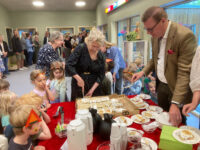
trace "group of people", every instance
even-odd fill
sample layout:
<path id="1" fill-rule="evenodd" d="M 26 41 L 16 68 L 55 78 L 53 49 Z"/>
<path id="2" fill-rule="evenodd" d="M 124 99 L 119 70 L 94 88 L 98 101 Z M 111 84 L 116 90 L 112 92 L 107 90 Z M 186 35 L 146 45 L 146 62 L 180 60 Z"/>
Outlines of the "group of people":
<path id="1" fill-rule="evenodd" d="M 102 32 L 95 28 L 92 29 L 88 35 L 84 37 L 84 42 L 77 42 L 73 51 L 64 62 L 59 55 L 58 49 L 65 44 L 63 35 L 57 31 L 52 33 L 47 39 L 48 42 L 39 50 L 36 65 L 36 69 L 31 72 L 30 77 L 31 83 L 34 84 L 34 89 L 29 93 L 17 98 L 16 94 L 9 91 L 9 84 L 6 80 L 0 79 L 0 112 L 2 120 L 3 131 L 6 136 L 10 140 L 9 149 L 20 149 L 20 147 L 30 147 L 33 139 L 39 139 L 43 140 L 51 138 L 50 132 L 46 124 L 51 121 L 45 111 L 51 107 L 51 104 L 67 101 L 66 90 L 66 81 L 65 76 L 72 77 L 71 88 L 72 86 L 71 100 L 88 96 L 100 96 L 114 93 L 130 95 L 139 94 L 142 88 L 142 82 L 140 78 L 146 76 L 150 95 L 156 99 L 159 106 L 169 113 L 170 117 L 170 121 L 174 126 L 178 126 L 181 122 L 185 123 L 185 115 L 195 109 L 199 103 L 200 99 L 200 86 L 198 73 L 200 72 L 200 68 L 198 64 L 200 60 L 200 48 L 197 48 L 197 44 L 195 36 L 188 28 L 169 20 L 166 13 L 163 8 L 153 6 L 147 9 L 142 16 L 142 21 L 146 30 L 152 37 L 152 58 L 145 67 L 143 66 L 141 58 L 137 58 L 133 63 L 126 65 L 118 48 L 111 43 L 106 41 Z M 38 119 L 32 124 L 26 121 L 34 111 Z M 68 34 L 64 39 L 69 40 Z M 75 38 L 73 41 L 77 41 Z"/>

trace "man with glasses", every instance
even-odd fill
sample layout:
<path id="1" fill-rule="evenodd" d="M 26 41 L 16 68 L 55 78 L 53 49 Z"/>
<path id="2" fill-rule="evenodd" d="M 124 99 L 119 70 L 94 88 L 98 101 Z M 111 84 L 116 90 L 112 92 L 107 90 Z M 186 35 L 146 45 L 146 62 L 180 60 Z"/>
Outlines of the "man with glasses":
<path id="1" fill-rule="evenodd" d="M 170 121 L 173 125 L 177 126 L 181 121 L 185 123 L 185 118 L 181 115 L 181 111 L 182 105 L 190 102 L 192 98 L 192 93 L 189 87 L 189 79 L 192 60 L 194 55 L 197 44 L 194 34 L 187 28 L 183 26 L 169 20 L 167 15 L 163 8 L 154 6 L 147 9 L 144 13 L 142 19 L 145 28 L 148 34 L 152 35 L 152 58 L 142 71 L 137 73 L 133 75 L 132 79 L 133 83 L 144 75 L 148 75 L 151 71 L 155 71 L 157 76 L 156 86 L 157 90 L 158 100 L 158 105 L 162 107 L 164 110 L 169 112 L 170 117 Z"/>

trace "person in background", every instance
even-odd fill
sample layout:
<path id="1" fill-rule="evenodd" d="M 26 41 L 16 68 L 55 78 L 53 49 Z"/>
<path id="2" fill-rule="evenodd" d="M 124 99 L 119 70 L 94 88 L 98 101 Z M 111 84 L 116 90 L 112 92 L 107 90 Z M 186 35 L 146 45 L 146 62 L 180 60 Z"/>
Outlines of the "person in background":
<path id="1" fill-rule="evenodd" d="M 200 45 L 197 49 L 194 57 L 192 63 L 190 78 L 190 82 L 189 84 L 191 89 L 193 93 L 193 95 L 192 102 L 183 106 L 183 110 L 182 111 L 185 116 L 189 116 L 188 113 L 189 113 L 194 110 L 195 110 L 198 105 L 199 105 L 200 101 L 200 75 L 199 77 L 200 69 L 199 63 L 200 61 Z"/>
<path id="2" fill-rule="evenodd" d="M 124 60 L 119 50 L 119 48 L 114 46 L 115 45 L 106 41 L 104 45 L 101 47 L 101 51 L 105 54 L 106 58 L 111 59 L 114 61 L 114 69 L 112 71 L 113 76 L 113 80 L 115 84 L 115 93 L 120 94 L 122 93 L 122 86 L 123 70 L 125 69 L 126 65 Z"/>
<path id="3" fill-rule="evenodd" d="M 68 59 L 67 63 L 66 64 L 66 74 L 73 77 L 72 82 L 72 96 L 71 100 L 76 100 L 77 97 L 92 96 L 101 96 L 102 94 L 101 84 L 104 78 L 105 74 L 105 60 L 103 55 L 100 50 L 100 47 L 104 44 L 105 38 L 103 34 L 97 29 L 93 28 L 90 33 L 88 37 L 86 38 L 84 43 L 78 45 Z"/>
<path id="4" fill-rule="evenodd" d="M 152 59 L 148 63 L 143 69 L 143 70 L 133 75 L 132 79 L 133 83 L 144 75 L 148 75 L 150 72 L 155 71 L 157 79 L 156 81 L 157 89 L 158 105 L 164 109 L 165 111 L 169 112 L 169 120 L 174 126 L 178 126 L 181 122 L 185 123 L 186 119 L 181 113 L 182 105 L 189 103 L 191 101 L 192 93 L 189 86 L 189 79 L 192 60 L 196 50 L 197 42 L 195 36 L 191 30 L 181 25 L 176 23 L 169 20 L 167 14 L 163 8 L 155 6 L 152 6 L 145 11 L 143 15 L 142 20 L 144 24 L 144 28 L 146 29 L 148 34 L 152 35 Z"/>
<path id="5" fill-rule="evenodd" d="M 25 66 L 28 66 L 28 55 L 26 43 L 26 32 L 22 32 L 21 36 L 21 40 L 22 50 L 23 51 L 25 56 L 24 63 Z M 27 69 L 25 67 L 22 69 Z"/>
<path id="6" fill-rule="evenodd" d="M 65 60 L 66 62 L 71 54 L 72 47 L 71 42 L 70 43 L 71 38 L 67 33 L 65 36 L 64 45 L 66 49 L 65 50 Z"/>
<path id="7" fill-rule="evenodd" d="M 41 48 L 38 54 L 38 58 L 36 66 L 36 69 L 39 69 L 46 73 L 46 77 L 49 78 L 50 72 L 50 66 L 52 62 L 57 61 L 62 61 L 62 60 L 59 56 L 57 50 L 57 48 L 62 46 L 64 42 L 63 41 L 63 36 L 61 32 L 57 31 L 54 32 L 53 31 L 50 37 L 49 42 Z M 63 65 L 64 67 L 64 63 L 63 61 Z"/>
<path id="8" fill-rule="evenodd" d="M 39 50 L 41 46 L 39 42 L 39 36 L 37 35 L 35 35 L 33 40 L 34 48 L 34 58 L 33 62 L 36 63 L 37 63 L 38 56 Z"/>
<path id="9" fill-rule="evenodd" d="M 144 65 L 142 61 L 142 58 L 141 57 L 137 57 L 134 62 L 135 63 L 136 63 L 138 69 L 137 72 L 141 71 L 143 69 Z"/>
<path id="10" fill-rule="evenodd" d="M 156 82 L 157 81 L 153 80 L 149 82 L 148 85 L 150 93 L 151 99 L 151 100 L 157 104 L 158 103 L 157 99 L 156 86 Z"/>
<path id="11" fill-rule="evenodd" d="M 21 70 L 25 70 L 23 69 L 24 65 L 24 61 L 25 57 L 23 51 L 22 52 L 22 47 L 19 35 L 18 30 L 14 30 L 14 35 L 12 39 L 12 43 L 13 51 L 16 55 L 17 61 L 17 69 Z"/>
<path id="12" fill-rule="evenodd" d="M 46 140 L 51 138 L 51 134 L 49 129 L 45 122 L 44 121 L 40 116 L 40 114 L 38 110 L 33 106 L 29 105 L 22 105 L 20 106 L 19 106 L 13 110 L 10 116 L 10 122 L 13 127 L 13 130 L 15 134 L 15 137 L 10 140 L 9 145 L 9 149 L 7 150 L 28 150 L 33 148 L 33 146 L 35 150 L 38 147 L 43 148 L 43 150 L 45 150 L 45 148 L 40 146 L 34 146 L 32 142 L 32 137 L 38 135 L 38 137 L 37 138 L 41 140 Z M 34 122 L 32 122 L 32 119 L 28 120 L 29 116 L 32 116 L 33 113 L 36 118 Z"/>
<path id="13" fill-rule="evenodd" d="M 113 94 L 114 93 L 113 86 L 113 79 L 111 71 L 114 67 L 114 63 L 112 59 L 106 59 L 106 70 L 105 68 L 106 71 L 105 76 L 108 80 L 109 78 L 110 83 L 111 87 L 110 85 L 111 92 L 109 93 Z"/>
<path id="14" fill-rule="evenodd" d="M 66 87 L 67 83 L 66 85 L 65 73 L 65 69 L 63 68 L 63 64 L 61 62 L 57 61 L 53 62 L 52 62 L 51 66 L 50 77 L 51 82 L 50 83 L 50 89 L 53 94 L 55 98 L 55 100 L 54 101 L 50 101 L 50 103 L 56 103 L 63 102 L 67 101 L 66 96 L 66 89 L 67 91 Z"/>
<path id="15" fill-rule="evenodd" d="M 43 45 L 47 44 L 49 42 L 50 34 L 50 33 L 51 32 L 47 31 L 46 30 L 43 42 Z"/>
<path id="16" fill-rule="evenodd" d="M 31 43 L 31 34 L 30 33 L 26 33 L 26 44 L 28 55 L 28 66 L 31 66 L 33 63 L 33 52 L 34 52 L 33 48 L 34 44 Z"/>
<path id="17" fill-rule="evenodd" d="M 7 44 L 3 39 L 3 35 L 0 35 L 0 50 L 1 56 L 5 69 L 5 71 L 3 73 L 3 77 L 6 77 L 6 75 L 10 74 L 8 70 L 8 55 L 9 49 Z"/>
<path id="18" fill-rule="evenodd" d="M 137 67 L 136 63 L 133 63 L 133 62 L 129 64 L 128 69 L 127 67 L 124 71 L 123 78 L 124 83 L 123 86 L 123 94 L 128 95 L 126 96 L 131 95 L 135 95 L 140 94 L 142 86 L 142 84 L 141 80 L 137 80 L 137 81 L 133 83 L 131 82 L 132 76 L 135 72 L 136 73 L 138 68 Z"/>
<path id="19" fill-rule="evenodd" d="M 3 76 L 3 71 L 4 73 L 5 69 L 1 56 L 0 58 L 0 79 L 5 78 L 7 77 L 5 76 Z"/>

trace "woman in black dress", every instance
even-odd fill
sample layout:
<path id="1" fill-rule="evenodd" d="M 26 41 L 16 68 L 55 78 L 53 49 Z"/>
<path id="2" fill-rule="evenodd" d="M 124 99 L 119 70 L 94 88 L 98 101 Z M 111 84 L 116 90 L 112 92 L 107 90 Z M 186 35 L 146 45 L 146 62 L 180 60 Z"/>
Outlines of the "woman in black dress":
<path id="1" fill-rule="evenodd" d="M 98 30 L 94 28 L 95 29 L 92 29 L 89 35 L 85 40 L 85 43 L 79 44 L 74 51 L 70 56 L 66 64 L 66 74 L 67 74 L 73 77 L 72 82 L 72 91 L 71 100 L 75 100 L 77 97 L 90 96 L 98 96 L 102 95 L 101 83 L 105 75 L 105 59 L 103 55 L 100 50 L 100 47 L 104 44 L 105 38 L 103 34 Z"/>

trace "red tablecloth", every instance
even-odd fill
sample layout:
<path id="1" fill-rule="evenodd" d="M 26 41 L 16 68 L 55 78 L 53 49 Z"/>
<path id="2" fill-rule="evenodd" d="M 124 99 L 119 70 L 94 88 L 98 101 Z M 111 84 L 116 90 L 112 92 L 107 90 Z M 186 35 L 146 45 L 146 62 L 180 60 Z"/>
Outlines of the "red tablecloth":
<path id="1" fill-rule="evenodd" d="M 40 141 L 38 145 L 40 145 L 45 146 L 46 150 L 59 150 L 61 146 L 62 146 L 66 139 L 67 138 L 59 138 L 57 135 L 56 136 L 54 131 L 57 124 L 60 120 L 60 116 L 59 116 L 56 118 L 51 117 L 54 115 L 57 110 L 58 106 L 63 106 L 65 114 L 65 123 L 69 123 L 69 121 L 74 119 L 75 117 L 75 103 L 73 102 L 66 102 L 62 103 L 52 104 L 51 108 L 49 108 L 47 112 L 49 115 L 51 119 L 51 121 L 48 125 L 52 135 L 52 138 L 49 140 L 44 141 Z M 160 138 L 161 130 L 157 128 L 153 133 L 146 133 L 145 131 L 143 136 L 146 137 L 150 138 L 156 142 L 158 144 L 159 144 Z M 98 135 L 94 135 L 93 137 L 93 141 L 88 147 L 87 146 L 88 150 L 96 150 L 97 146 L 105 141 L 98 136 Z M 142 129 L 141 125 L 134 123 L 129 127 L 137 128 L 136 129 L 142 130 Z M 149 100 L 145 100 L 151 105 L 156 105 L 153 101 Z M 196 149 L 197 149 L 197 145 L 193 148 Z M 133 97 L 135 96 L 129 96 L 129 98 Z"/>

